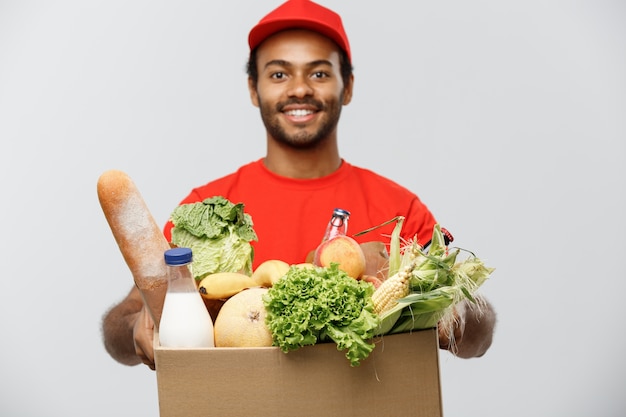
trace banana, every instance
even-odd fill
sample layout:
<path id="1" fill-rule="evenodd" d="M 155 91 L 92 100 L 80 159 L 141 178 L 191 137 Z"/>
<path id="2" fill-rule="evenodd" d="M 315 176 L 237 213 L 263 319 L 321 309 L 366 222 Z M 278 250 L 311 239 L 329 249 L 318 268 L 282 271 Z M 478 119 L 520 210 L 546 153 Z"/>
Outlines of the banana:
<path id="1" fill-rule="evenodd" d="M 286 274 L 290 267 L 288 263 L 281 260 L 268 260 L 261 263 L 252 274 L 252 279 L 256 282 L 258 286 L 269 288 L 277 281 Z"/>
<path id="2" fill-rule="evenodd" d="M 260 286 L 257 282 L 249 276 L 241 273 L 231 272 L 218 272 L 216 273 L 210 274 L 203 278 L 198 285 L 198 289 L 200 293 L 205 299 L 216 300 L 226 299 L 245 289 Z"/>

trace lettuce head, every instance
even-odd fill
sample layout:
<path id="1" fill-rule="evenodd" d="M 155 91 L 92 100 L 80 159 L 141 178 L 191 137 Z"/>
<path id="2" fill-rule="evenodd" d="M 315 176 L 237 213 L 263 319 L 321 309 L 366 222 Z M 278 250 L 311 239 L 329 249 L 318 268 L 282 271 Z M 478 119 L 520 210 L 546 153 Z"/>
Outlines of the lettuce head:
<path id="1" fill-rule="evenodd" d="M 253 247 L 250 242 L 258 240 L 254 230 L 251 216 L 244 212 L 244 203 L 235 204 L 221 196 L 215 196 L 200 202 L 180 205 L 172 213 L 170 217 L 173 224 L 171 242 L 177 246 L 192 248 L 193 258 L 191 269 L 195 279 L 199 280 L 211 273 L 220 272 L 240 272 L 250 275 L 252 271 L 252 263 L 254 255 Z"/>
<path id="2" fill-rule="evenodd" d="M 380 323 L 371 299 L 374 288 L 370 283 L 352 278 L 338 268 L 338 264 L 334 263 L 327 267 L 306 267 L 292 266 L 285 275 L 272 286 L 264 296 L 263 300 L 266 308 L 266 324 L 272 333 L 274 346 L 278 346 L 285 353 L 307 345 L 335 341 L 338 350 L 343 350 L 352 367 L 359 366 L 361 361 L 367 358 L 375 346 L 372 339 Z"/>

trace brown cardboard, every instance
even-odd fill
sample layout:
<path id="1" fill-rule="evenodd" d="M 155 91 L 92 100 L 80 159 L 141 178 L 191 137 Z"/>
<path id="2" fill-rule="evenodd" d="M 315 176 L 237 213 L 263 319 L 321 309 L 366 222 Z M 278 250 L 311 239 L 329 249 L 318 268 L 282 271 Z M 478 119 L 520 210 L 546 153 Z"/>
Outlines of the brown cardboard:
<path id="1" fill-rule="evenodd" d="M 336 343 L 326 343 L 306 347 L 285 354 L 275 347 L 254 348 L 177 349 L 164 348 L 155 343 L 155 357 L 160 413 L 160 417 L 353 417 L 402 417 L 406 416 L 441 417 L 442 413 L 437 334 L 435 328 L 409 333 L 385 336 L 377 340 L 376 348 L 359 367 L 351 367 L 343 352 L 337 350 Z"/>

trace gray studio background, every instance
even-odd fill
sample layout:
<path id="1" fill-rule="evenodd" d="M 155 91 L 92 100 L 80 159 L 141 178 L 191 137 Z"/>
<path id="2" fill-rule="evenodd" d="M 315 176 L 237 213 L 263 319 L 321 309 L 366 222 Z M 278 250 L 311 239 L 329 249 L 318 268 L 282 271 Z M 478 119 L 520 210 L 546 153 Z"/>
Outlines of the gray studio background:
<path id="1" fill-rule="evenodd" d="M 341 13 L 353 47 L 356 82 L 353 103 L 344 109 L 340 132 L 340 153 L 352 163 L 373 169 L 415 190 L 454 235 L 459 246 L 471 249 L 497 270 L 482 289 L 499 311 L 499 324 L 492 349 L 481 359 L 460 360 L 442 351 L 440 357 L 444 413 L 448 417 L 485 416 L 622 416 L 626 410 L 623 320 L 625 281 L 623 264 L 626 116 L 626 3 L 616 0 L 553 1 L 319 1 Z M 144 366 L 126 367 L 114 362 L 102 348 L 99 325 L 102 314 L 128 292 L 133 282 L 100 209 L 96 194 L 96 180 L 105 169 L 123 169 L 134 179 L 157 221 L 164 224 L 171 210 L 189 190 L 264 154 L 264 132 L 257 110 L 249 103 L 244 72 L 247 30 L 281 0 L 187 1 L 62 1 L 0 0 L 0 169 L 3 227 L 0 283 L 0 415 L 13 417 L 158 416 L 156 374 Z"/>

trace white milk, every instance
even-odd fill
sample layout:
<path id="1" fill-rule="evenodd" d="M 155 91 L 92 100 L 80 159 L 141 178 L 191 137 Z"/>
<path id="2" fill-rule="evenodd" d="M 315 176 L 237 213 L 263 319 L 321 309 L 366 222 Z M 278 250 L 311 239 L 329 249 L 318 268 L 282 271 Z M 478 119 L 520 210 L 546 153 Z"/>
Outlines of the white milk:
<path id="1" fill-rule="evenodd" d="M 191 348 L 198 348 L 215 347 L 214 341 L 213 324 L 206 307 L 200 295 L 196 292 L 171 292 L 166 294 L 159 329 L 159 338 L 161 346 L 168 347 Z"/>

